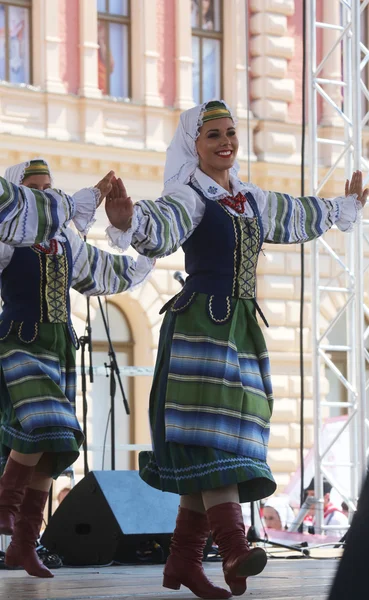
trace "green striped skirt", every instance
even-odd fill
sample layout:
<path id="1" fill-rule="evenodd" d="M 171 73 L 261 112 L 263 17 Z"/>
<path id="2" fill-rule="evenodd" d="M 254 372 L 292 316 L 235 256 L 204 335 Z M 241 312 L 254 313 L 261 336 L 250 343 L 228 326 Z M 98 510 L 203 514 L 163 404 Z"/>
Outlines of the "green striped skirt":
<path id="1" fill-rule="evenodd" d="M 264 339 L 256 319 L 254 303 L 250 300 L 232 299 L 232 316 L 227 322 L 215 323 L 209 311 L 209 298 L 203 294 L 197 294 L 182 312 L 167 311 L 162 326 L 149 410 L 153 452 L 140 452 L 140 475 L 149 485 L 162 490 L 185 495 L 234 484 L 238 484 L 241 503 L 270 496 L 277 488 L 266 461 L 270 421 L 273 402 L 269 362 Z"/>
<path id="2" fill-rule="evenodd" d="M 11 449 L 27 454 L 41 452 L 50 453 L 52 461 L 52 474 L 55 478 L 79 457 L 79 448 L 83 441 L 83 434 L 75 414 L 76 376 L 75 363 L 75 349 L 71 342 L 67 327 L 64 323 L 56 324 L 40 323 L 38 338 L 30 344 L 21 342 L 18 337 L 16 324 L 6 340 L 0 342 L 0 469 L 3 470 Z"/>

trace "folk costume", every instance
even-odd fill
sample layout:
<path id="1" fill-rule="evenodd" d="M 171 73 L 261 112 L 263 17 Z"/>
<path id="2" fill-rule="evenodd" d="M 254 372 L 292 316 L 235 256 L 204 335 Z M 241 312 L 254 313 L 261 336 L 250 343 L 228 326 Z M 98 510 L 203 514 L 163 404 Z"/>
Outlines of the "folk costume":
<path id="1" fill-rule="evenodd" d="M 112 255 L 86 243 L 67 225 L 72 217 L 79 230 L 85 229 L 92 221 L 100 194 L 97 188 L 85 189 L 70 197 L 53 190 L 42 193 L 0 178 L 0 264 L 2 311 L 0 315 L 0 454 L 1 468 L 5 470 L 0 482 L 0 533 L 14 534 L 12 543 L 6 555 L 6 564 L 16 566 L 17 558 L 12 555 L 14 543 L 19 537 L 19 530 L 23 527 L 22 543 L 24 547 L 24 521 L 29 520 L 36 499 L 28 497 L 38 491 L 28 488 L 34 469 L 15 462 L 9 455 L 12 449 L 24 454 L 46 453 L 50 460 L 50 476 L 56 477 L 77 459 L 83 439 L 83 434 L 75 414 L 76 376 L 75 360 L 78 341 L 72 325 L 69 292 L 71 287 L 86 295 L 115 294 L 126 290 L 143 281 L 152 268 L 152 260 L 141 256 L 136 262 L 130 256 Z M 32 161 L 24 165 L 18 165 L 7 175 L 18 183 L 34 169 L 38 173 L 48 165 L 45 161 Z M 37 498 L 37 523 L 31 532 L 27 531 L 27 544 L 31 535 L 33 546 L 38 534 L 47 493 L 38 492 L 44 496 Z M 27 568 L 27 563 L 20 563 L 29 573 L 41 576 L 50 576 L 34 568 Z M 27 519 L 24 513 L 28 505 Z"/>
<path id="2" fill-rule="evenodd" d="M 124 249 L 131 239 L 133 247 L 144 256 L 159 258 L 173 253 L 181 246 L 185 254 L 185 266 L 188 276 L 182 291 L 165 305 L 149 410 L 153 451 L 140 453 L 140 475 L 150 485 L 161 490 L 186 495 L 237 484 L 241 503 L 273 495 L 276 486 L 267 462 L 267 450 L 273 399 L 268 353 L 257 318 L 258 308 L 255 289 L 258 256 L 264 243 L 302 243 L 317 238 L 335 224 L 343 231 L 348 231 L 357 217 L 359 203 L 352 197 L 329 200 L 313 197 L 293 198 L 288 194 L 263 191 L 253 184 L 242 182 L 237 175 L 239 168 L 237 162 L 229 172 L 233 196 L 200 170 L 195 143 L 202 125 L 210 120 L 233 116 L 225 103 L 214 101 L 193 108 L 183 113 L 166 155 L 164 196 L 155 201 L 143 200 L 135 204 L 131 229 L 124 233 L 112 226 L 107 229 L 112 243 Z M 240 506 L 219 505 L 207 511 L 208 523 L 203 521 L 203 540 L 210 529 L 221 551 L 226 579 L 235 595 L 243 593 L 247 585 L 235 573 L 232 551 L 227 542 L 244 527 Z M 178 532 L 191 529 L 188 512 L 180 508 L 174 542 Z M 264 558 L 259 554 L 254 565 L 244 575 L 261 571 Z M 225 595 L 201 595 L 195 585 L 190 588 L 201 597 L 221 598 Z M 199 528 L 194 516 L 193 529 Z M 244 552 L 240 535 L 240 553 Z"/>
<path id="3" fill-rule="evenodd" d="M 22 182 L 27 178 L 32 175 L 45 175 L 49 176 L 51 183 L 51 187 L 53 187 L 53 178 L 51 170 L 49 165 L 47 161 L 42 158 L 38 158 L 11 166 L 5 170 L 4 177 L 8 182 L 13 183 L 18 186 L 22 185 Z"/>

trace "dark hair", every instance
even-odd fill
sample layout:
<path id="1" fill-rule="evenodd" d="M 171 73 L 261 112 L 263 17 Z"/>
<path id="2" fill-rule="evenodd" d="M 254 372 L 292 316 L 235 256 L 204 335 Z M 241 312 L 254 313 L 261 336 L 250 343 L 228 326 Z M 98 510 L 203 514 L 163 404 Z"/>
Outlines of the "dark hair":
<path id="1" fill-rule="evenodd" d="M 323 491 L 324 495 L 329 494 L 331 491 L 333 486 L 326 480 L 328 479 L 323 478 Z M 310 491 L 315 491 L 315 486 L 314 477 L 313 477 L 309 485 L 305 490 L 305 492 Z"/>

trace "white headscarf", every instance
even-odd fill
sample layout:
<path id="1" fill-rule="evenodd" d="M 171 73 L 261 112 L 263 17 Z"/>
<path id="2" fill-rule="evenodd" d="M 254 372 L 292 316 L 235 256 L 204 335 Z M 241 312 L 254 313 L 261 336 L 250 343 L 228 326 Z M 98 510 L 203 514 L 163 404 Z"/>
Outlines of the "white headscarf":
<path id="1" fill-rule="evenodd" d="M 22 163 L 17 164 L 6 169 L 4 175 L 4 179 L 11 183 L 13 183 L 16 185 L 21 185 L 24 178 L 25 170 L 30 166 L 31 160 Z M 46 164 L 48 168 L 50 173 L 51 185 L 53 185 L 53 179 L 50 167 L 48 163 L 45 159 L 41 157 L 36 158 L 32 160 L 42 160 Z"/>
<path id="2" fill-rule="evenodd" d="M 165 186 L 176 182 L 186 184 L 195 171 L 199 164 L 199 158 L 197 152 L 195 143 L 199 135 L 199 130 L 202 125 L 202 117 L 205 109 L 208 103 L 206 102 L 186 111 L 181 114 L 179 123 L 173 138 L 167 150 L 166 162 L 164 173 L 164 182 Z M 236 162 L 230 171 L 233 175 L 237 175 L 240 166 Z M 234 122 L 236 121 L 228 105 L 222 99 L 221 101 L 231 114 Z"/>
<path id="3" fill-rule="evenodd" d="M 293 511 L 289 504 L 289 500 L 287 496 L 276 496 L 268 499 L 266 503 L 264 504 L 264 508 L 269 507 L 273 508 L 278 514 L 282 525 L 282 529 L 288 529 L 294 520 L 295 516 Z"/>

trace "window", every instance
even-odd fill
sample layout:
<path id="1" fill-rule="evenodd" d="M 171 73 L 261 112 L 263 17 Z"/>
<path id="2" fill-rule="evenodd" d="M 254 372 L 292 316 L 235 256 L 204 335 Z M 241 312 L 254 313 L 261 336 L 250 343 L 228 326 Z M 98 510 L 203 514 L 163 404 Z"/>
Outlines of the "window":
<path id="1" fill-rule="evenodd" d="M 29 84 L 31 81 L 31 51 L 30 47 L 31 7 L 31 0 L 0 0 L 0 80 L 4 80 L 14 83 L 24 83 Z"/>
<path id="2" fill-rule="evenodd" d="M 192 0 L 192 54 L 194 62 L 193 67 L 193 95 L 194 101 L 198 104 L 213 99 L 221 97 L 222 93 L 221 77 L 222 65 L 222 0 Z"/>
<path id="3" fill-rule="evenodd" d="M 98 86 L 102 90 L 103 94 L 122 98 L 126 98 L 130 96 L 130 61 L 129 57 L 130 39 L 130 4 L 129 0 L 97 0 L 98 16 L 98 42 L 99 46 L 98 57 Z"/>

